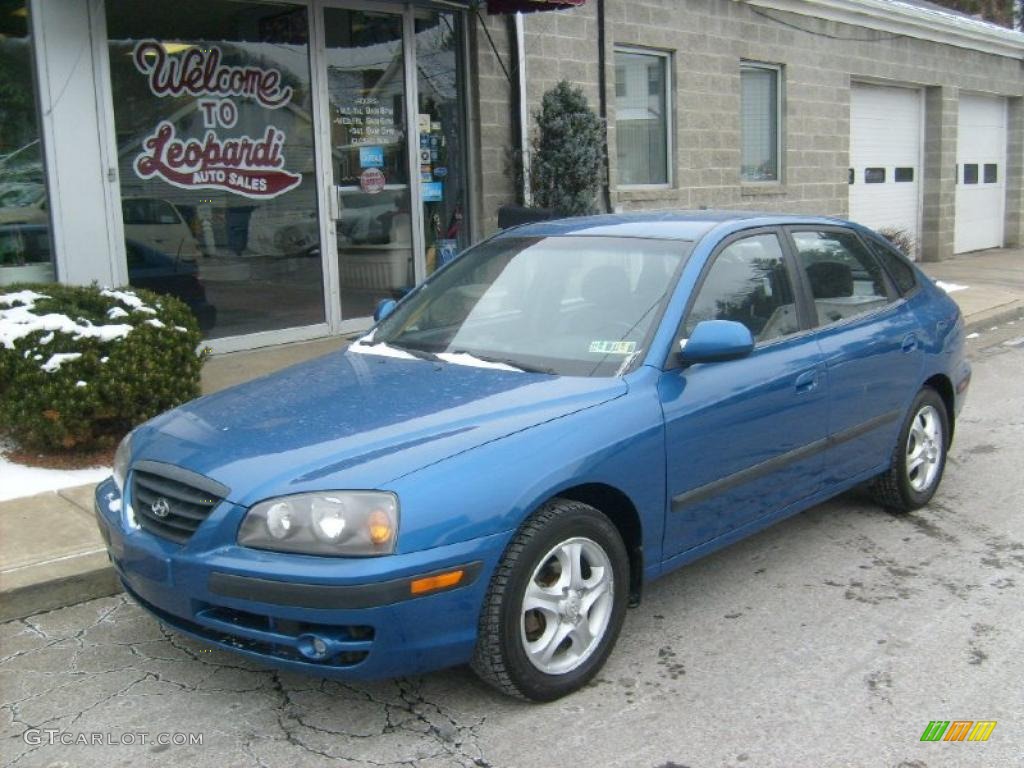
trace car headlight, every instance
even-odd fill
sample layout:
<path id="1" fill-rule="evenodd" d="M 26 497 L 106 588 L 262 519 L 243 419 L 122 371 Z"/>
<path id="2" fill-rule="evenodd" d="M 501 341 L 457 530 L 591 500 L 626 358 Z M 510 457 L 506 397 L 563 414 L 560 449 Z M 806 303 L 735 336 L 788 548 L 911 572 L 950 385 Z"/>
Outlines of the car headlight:
<path id="1" fill-rule="evenodd" d="M 131 447 L 132 433 L 130 432 L 123 439 L 116 450 L 113 461 L 113 478 L 118 489 L 122 496 L 124 496 L 125 488 L 125 484 L 131 456 Z"/>
<path id="2" fill-rule="evenodd" d="M 319 555 L 370 556 L 391 554 L 395 549 L 398 521 L 398 498 L 392 493 L 372 491 L 350 491 L 300 494 L 270 499 L 256 504 L 248 511 L 239 531 L 238 544 L 249 547 L 276 551 Z"/>

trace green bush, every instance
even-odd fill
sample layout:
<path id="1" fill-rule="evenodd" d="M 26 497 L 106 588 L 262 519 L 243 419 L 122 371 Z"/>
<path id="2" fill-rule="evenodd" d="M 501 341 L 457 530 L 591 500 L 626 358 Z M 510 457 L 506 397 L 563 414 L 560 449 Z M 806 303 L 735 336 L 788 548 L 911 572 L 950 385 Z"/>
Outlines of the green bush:
<path id="1" fill-rule="evenodd" d="M 207 351 L 196 352 L 202 340 L 196 320 L 186 305 L 173 297 L 132 289 L 115 290 L 50 284 L 9 286 L 0 290 L 0 432 L 20 449 L 52 452 L 92 450 L 111 446 L 137 424 L 199 395 L 200 370 Z"/>
<path id="2" fill-rule="evenodd" d="M 532 187 L 535 205 L 553 210 L 564 217 L 595 213 L 595 199 L 604 180 L 605 124 L 590 107 L 582 90 L 563 80 L 544 94 L 540 111 L 535 114 L 537 133 L 533 145 Z"/>

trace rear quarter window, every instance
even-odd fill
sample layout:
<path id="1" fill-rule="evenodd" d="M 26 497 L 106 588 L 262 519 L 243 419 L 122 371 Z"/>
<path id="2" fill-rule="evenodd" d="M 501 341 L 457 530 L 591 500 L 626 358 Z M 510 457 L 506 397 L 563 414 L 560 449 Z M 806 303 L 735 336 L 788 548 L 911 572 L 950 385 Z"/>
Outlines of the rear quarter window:
<path id="1" fill-rule="evenodd" d="M 866 238 L 872 251 L 881 262 L 897 287 L 901 295 L 905 295 L 913 290 L 917 284 L 917 280 L 914 269 L 908 262 L 905 256 L 897 252 L 895 248 L 872 238 Z"/>

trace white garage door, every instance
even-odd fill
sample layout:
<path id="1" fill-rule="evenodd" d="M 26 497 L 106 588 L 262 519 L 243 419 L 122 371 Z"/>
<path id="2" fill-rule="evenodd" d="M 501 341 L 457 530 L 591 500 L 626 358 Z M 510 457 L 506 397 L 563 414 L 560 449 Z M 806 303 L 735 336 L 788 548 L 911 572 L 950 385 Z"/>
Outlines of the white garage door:
<path id="1" fill-rule="evenodd" d="M 916 242 L 918 238 L 920 196 L 919 189 L 921 170 L 921 99 L 919 91 L 906 88 L 854 84 L 851 88 L 850 219 L 876 229 L 891 228 L 903 230 Z"/>
<path id="2" fill-rule="evenodd" d="M 1004 235 L 1007 110 L 1005 99 L 961 94 L 959 105 L 959 117 L 957 151 L 957 173 L 954 251 L 958 253 L 1002 246 Z"/>

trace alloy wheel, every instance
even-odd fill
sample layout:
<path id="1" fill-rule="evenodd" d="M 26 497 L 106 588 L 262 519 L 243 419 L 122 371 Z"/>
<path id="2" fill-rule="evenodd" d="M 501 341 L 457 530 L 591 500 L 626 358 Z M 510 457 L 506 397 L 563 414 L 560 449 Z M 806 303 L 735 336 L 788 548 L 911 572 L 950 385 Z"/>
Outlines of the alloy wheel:
<path id="1" fill-rule="evenodd" d="M 915 416 L 907 436 L 905 468 L 909 484 L 918 493 L 926 491 L 934 482 L 940 469 L 944 447 L 944 437 L 941 419 L 935 407 L 931 405 L 924 405 Z"/>
<path id="2" fill-rule="evenodd" d="M 557 544 L 542 558 L 530 578 L 523 599 L 520 624 L 521 643 L 531 664 L 545 674 L 558 675 L 570 672 L 585 662 L 600 644 L 609 626 L 614 600 L 614 580 L 612 564 L 606 551 L 593 540 L 583 537 L 574 537 Z"/>

